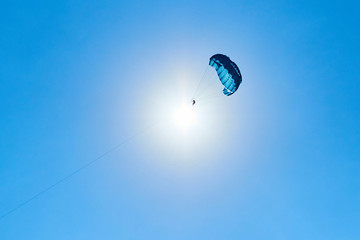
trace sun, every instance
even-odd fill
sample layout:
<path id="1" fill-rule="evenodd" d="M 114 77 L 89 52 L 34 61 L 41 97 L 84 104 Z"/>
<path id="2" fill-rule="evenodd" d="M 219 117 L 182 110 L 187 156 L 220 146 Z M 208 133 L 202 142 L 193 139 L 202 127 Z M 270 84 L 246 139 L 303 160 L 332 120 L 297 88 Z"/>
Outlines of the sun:
<path id="1" fill-rule="evenodd" d="M 187 129 L 195 123 L 196 117 L 194 109 L 191 105 L 183 105 L 175 112 L 174 117 L 174 119 L 177 126 L 185 130 Z"/>

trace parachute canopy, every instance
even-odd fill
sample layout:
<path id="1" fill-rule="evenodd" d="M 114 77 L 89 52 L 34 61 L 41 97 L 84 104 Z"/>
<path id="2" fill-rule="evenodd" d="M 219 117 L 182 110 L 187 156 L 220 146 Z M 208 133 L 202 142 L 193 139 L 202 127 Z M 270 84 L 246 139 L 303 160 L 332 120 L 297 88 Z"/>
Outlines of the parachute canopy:
<path id="1" fill-rule="evenodd" d="M 209 65 L 213 67 L 214 67 L 221 82 L 224 86 L 223 93 L 227 96 L 229 96 L 236 92 L 240 85 L 242 81 L 242 76 L 239 69 L 236 64 L 232 61 L 230 59 L 228 56 L 220 54 L 215 54 L 217 55 L 213 55 L 210 59 Z"/>

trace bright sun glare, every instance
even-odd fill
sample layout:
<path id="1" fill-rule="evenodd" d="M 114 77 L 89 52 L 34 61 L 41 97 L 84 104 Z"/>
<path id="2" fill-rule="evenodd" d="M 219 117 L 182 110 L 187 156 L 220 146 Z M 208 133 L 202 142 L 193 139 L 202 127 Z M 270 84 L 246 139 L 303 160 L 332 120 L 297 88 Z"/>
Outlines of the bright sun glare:
<path id="1" fill-rule="evenodd" d="M 189 128 L 192 124 L 193 125 L 196 119 L 195 113 L 193 107 L 189 105 L 183 105 L 175 112 L 175 116 L 174 116 L 176 124 L 180 127 L 185 130 Z"/>

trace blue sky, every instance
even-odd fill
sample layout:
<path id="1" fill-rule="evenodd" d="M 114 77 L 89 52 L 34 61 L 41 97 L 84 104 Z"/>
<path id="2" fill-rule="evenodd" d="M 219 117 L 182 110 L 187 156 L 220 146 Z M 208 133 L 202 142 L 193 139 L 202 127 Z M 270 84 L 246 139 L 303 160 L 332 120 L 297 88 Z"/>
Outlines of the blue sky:
<path id="1" fill-rule="evenodd" d="M 198 104 L 199 123 L 183 135 L 170 124 L 161 122 L 90 167 L 6 217 L 0 220 L 0 239 L 360 239 L 360 207 L 360 124 L 360 56 L 359 4 L 354 1 L 89 1 L 20 1 L 2 2 L 0 10 L 0 216 L 25 200 L 149 125 L 160 116 L 168 121 L 171 111 L 196 88 L 211 55 L 218 53 L 226 54 L 237 63 L 243 74 L 243 83 L 238 92 L 229 98 Z"/>

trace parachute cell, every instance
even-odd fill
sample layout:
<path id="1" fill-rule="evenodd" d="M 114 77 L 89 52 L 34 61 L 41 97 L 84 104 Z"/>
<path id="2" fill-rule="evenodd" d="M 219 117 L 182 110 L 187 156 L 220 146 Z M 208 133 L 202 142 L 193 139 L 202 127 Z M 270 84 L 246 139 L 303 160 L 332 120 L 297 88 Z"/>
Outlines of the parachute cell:
<path id="1" fill-rule="evenodd" d="M 213 67 L 217 71 L 217 75 L 218 75 L 221 82 L 224 86 L 223 93 L 227 96 L 229 96 L 236 92 L 240 85 L 242 81 L 242 76 L 239 69 L 235 63 L 234 62 L 230 60 L 230 58 L 225 55 L 219 54 L 215 54 L 217 55 L 213 55 L 210 59 L 209 65 Z"/>

